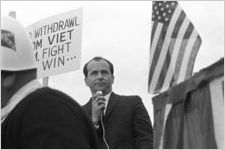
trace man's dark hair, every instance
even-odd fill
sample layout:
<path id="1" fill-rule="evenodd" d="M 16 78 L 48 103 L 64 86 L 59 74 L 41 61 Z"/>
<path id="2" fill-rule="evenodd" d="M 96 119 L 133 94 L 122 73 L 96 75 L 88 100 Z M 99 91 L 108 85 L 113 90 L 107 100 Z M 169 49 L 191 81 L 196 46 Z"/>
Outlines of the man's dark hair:
<path id="1" fill-rule="evenodd" d="M 102 60 L 106 61 L 109 65 L 110 69 L 109 67 L 111 74 L 112 72 L 112 76 L 114 72 L 113 64 L 111 62 L 104 58 L 98 56 L 93 58 L 85 64 L 83 68 L 83 72 L 85 76 L 86 79 L 88 72 L 87 67 L 90 62 L 94 60 L 94 61 L 98 61 Z"/>

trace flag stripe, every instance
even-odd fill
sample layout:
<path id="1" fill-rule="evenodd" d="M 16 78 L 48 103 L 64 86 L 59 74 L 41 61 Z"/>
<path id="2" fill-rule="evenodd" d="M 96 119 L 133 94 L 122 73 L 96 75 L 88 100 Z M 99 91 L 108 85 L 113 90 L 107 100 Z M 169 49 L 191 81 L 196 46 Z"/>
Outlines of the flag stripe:
<path id="1" fill-rule="evenodd" d="M 198 37 L 197 31 L 196 33 L 194 29 L 191 35 L 191 37 L 193 38 L 189 39 L 187 46 L 185 50 L 185 54 L 184 54 L 185 56 L 182 61 L 181 67 L 180 68 L 179 77 L 177 81 L 177 83 L 179 83 L 183 81 L 187 76 L 187 73 L 192 72 L 193 66 L 191 69 L 190 67 L 194 65 L 188 63 L 193 63 L 194 61 L 193 62 L 193 57 L 196 56 L 197 50 L 192 48 L 196 41 Z M 190 76 L 189 74 L 188 76 Z"/>
<path id="2" fill-rule="evenodd" d="M 158 25 L 154 38 L 151 49 L 150 59 L 151 71 L 150 69 L 149 79 L 152 79 L 153 74 L 157 63 L 157 61 L 161 52 L 163 43 L 164 43 L 165 35 L 167 30 L 167 26 L 163 26 L 161 23 L 157 23 L 155 24 L 159 24 Z M 152 80 L 149 80 L 149 84 L 151 81 Z"/>
<path id="3" fill-rule="evenodd" d="M 171 54 L 168 49 L 167 56 L 166 55 L 165 59 L 162 70 L 161 71 L 160 76 L 157 83 L 156 87 L 155 92 L 158 92 L 156 93 L 160 92 L 160 90 L 162 87 L 165 77 L 166 74 L 171 60 Z M 174 43 L 174 41 L 171 41 L 171 43 Z"/>
<path id="4" fill-rule="evenodd" d="M 153 59 L 154 57 L 153 57 L 155 54 L 156 47 L 157 47 L 161 32 L 162 32 L 163 28 L 163 24 L 159 23 L 155 23 L 154 21 L 154 24 L 158 24 L 155 32 L 153 33 L 155 33 L 153 37 L 153 42 L 151 44 L 150 59 L 150 65 L 151 65 L 153 61 L 154 63 Z M 154 56 L 156 57 L 158 56 Z"/>
<path id="5" fill-rule="evenodd" d="M 180 48 L 180 50 L 176 64 L 177 64 L 175 70 L 175 72 L 173 76 L 173 80 L 171 80 L 171 84 L 169 85 L 174 85 L 176 84 L 178 79 L 180 75 L 180 73 L 182 73 L 186 74 L 186 69 L 186 68 L 184 69 L 183 67 L 189 63 L 182 59 L 189 59 L 189 55 L 187 58 L 185 52 L 186 51 L 190 51 L 192 50 L 187 48 L 186 50 L 186 46 L 187 47 L 189 41 L 189 37 L 190 37 L 193 30 L 193 25 L 190 23 L 184 36 L 184 38 Z M 181 69 L 182 69 L 183 69 L 182 72 Z M 185 72 L 183 72 L 184 70 L 185 70 Z"/>
<path id="6" fill-rule="evenodd" d="M 185 18 L 186 18 L 185 15 L 184 11 L 181 11 L 181 12 L 177 20 L 176 19 L 176 23 L 173 31 L 172 38 L 175 39 L 176 39 L 180 30 L 182 24 Z"/>
<path id="7" fill-rule="evenodd" d="M 150 87 L 150 91 L 152 91 L 154 93 L 155 88 L 158 81 L 159 75 L 159 74 L 161 71 L 163 63 L 165 59 L 165 55 L 166 56 L 170 41 L 170 38 L 172 34 L 173 29 L 177 19 L 178 18 L 180 13 L 181 13 L 181 11 L 180 7 L 177 7 L 175 10 L 174 15 L 173 15 L 169 24 L 168 29 L 166 33 L 166 37 L 164 42 L 163 45 L 162 49 L 166 51 L 162 53 L 160 53 L 160 58 L 159 56 L 158 62 L 155 68 L 156 68 L 153 74 L 152 83 L 151 81 Z"/>
<path id="8" fill-rule="evenodd" d="M 156 22 L 152 22 L 152 26 L 151 35 L 151 46 L 152 44 L 153 38 L 155 34 L 158 27 L 158 26 Z M 161 26 L 163 25 L 162 23 Z M 157 36 L 157 38 L 158 38 L 158 37 Z"/>
<path id="9" fill-rule="evenodd" d="M 165 80 L 163 84 L 162 90 L 167 90 L 170 85 L 172 77 L 173 77 L 174 72 L 177 59 L 178 54 L 181 46 L 181 42 L 182 43 L 185 32 L 188 27 L 189 23 L 189 21 L 186 17 L 182 24 L 180 30 L 179 28 L 179 33 L 176 39 L 176 41 L 174 49 L 172 56 L 171 63 L 170 63 L 168 71 L 166 75 Z M 179 64 L 178 64 L 176 65 L 181 65 Z"/>
<path id="10" fill-rule="evenodd" d="M 177 1 L 154 1 L 152 9 L 152 28 L 151 39 L 149 68 L 148 89 L 149 93 L 155 94 L 167 90 L 171 86 L 183 81 L 192 75 L 194 62 L 199 48 L 201 44 L 201 39 L 194 27 L 180 6 Z"/>
<path id="11" fill-rule="evenodd" d="M 187 69 L 186 78 L 191 76 L 192 74 L 193 69 L 194 65 L 194 61 L 197 55 L 199 48 L 201 44 L 201 39 L 199 35 L 198 36 L 193 46 L 192 47 L 193 50 L 192 51 L 190 59 L 187 66 L 188 66 Z"/>
<path id="12" fill-rule="evenodd" d="M 168 70 L 172 54 L 174 49 L 174 44 L 175 46 L 176 39 L 178 35 L 178 32 L 181 26 L 181 25 L 185 18 L 185 15 L 183 11 L 181 11 L 181 13 L 175 25 L 175 27 L 172 34 L 172 39 L 171 39 L 167 53 L 167 55 L 164 62 L 162 70 L 160 74 L 160 76 L 155 90 L 156 92 L 160 92 L 159 88 L 160 89 L 161 89 L 163 85 L 165 78 L 166 75 Z"/>

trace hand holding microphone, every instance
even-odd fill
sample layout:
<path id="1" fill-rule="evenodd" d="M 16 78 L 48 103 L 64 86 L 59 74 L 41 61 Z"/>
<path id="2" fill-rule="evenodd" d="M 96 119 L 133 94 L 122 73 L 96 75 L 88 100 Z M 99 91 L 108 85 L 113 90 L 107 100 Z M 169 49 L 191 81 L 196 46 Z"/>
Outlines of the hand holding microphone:
<path id="1" fill-rule="evenodd" d="M 103 114 L 105 107 L 105 99 L 103 95 L 102 91 L 97 91 L 95 95 L 93 95 L 92 104 L 92 120 L 95 126 L 96 125 L 97 125 L 100 119 L 102 114 Z"/>
<path id="2" fill-rule="evenodd" d="M 99 128 L 96 126 L 99 126 L 98 123 L 101 119 L 101 121 L 103 132 L 103 140 L 108 150 L 109 148 L 109 146 L 106 140 L 105 134 L 105 130 L 102 118 L 102 114 L 104 113 L 105 105 L 105 99 L 103 95 L 102 91 L 97 91 L 95 95 L 93 96 L 92 105 L 92 120 L 96 128 Z"/>
<path id="3" fill-rule="evenodd" d="M 104 112 L 105 104 L 105 99 L 103 95 L 102 91 L 97 91 L 96 94 L 96 98 L 95 99 L 99 106 L 101 105 L 101 110 L 102 108 Z"/>

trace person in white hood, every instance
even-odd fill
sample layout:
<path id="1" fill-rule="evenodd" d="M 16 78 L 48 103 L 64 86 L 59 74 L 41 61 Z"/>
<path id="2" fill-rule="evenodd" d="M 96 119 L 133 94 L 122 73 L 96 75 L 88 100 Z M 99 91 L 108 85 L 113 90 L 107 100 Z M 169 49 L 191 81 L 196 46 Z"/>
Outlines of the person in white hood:
<path id="1" fill-rule="evenodd" d="M 68 148 L 83 148 L 87 149 L 94 148 L 98 148 L 97 134 L 91 122 L 85 114 L 80 106 L 74 99 L 59 91 L 46 87 L 42 87 L 36 78 L 37 76 L 37 69 L 32 47 L 31 42 L 28 35 L 21 24 L 13 18 L 9 17 L 2 17 L 1 20 L 1 86 L 1 148 L 6 149 L 34 149 L 50 148 L 57 149 L 59 148 L 63 149 Z"/>

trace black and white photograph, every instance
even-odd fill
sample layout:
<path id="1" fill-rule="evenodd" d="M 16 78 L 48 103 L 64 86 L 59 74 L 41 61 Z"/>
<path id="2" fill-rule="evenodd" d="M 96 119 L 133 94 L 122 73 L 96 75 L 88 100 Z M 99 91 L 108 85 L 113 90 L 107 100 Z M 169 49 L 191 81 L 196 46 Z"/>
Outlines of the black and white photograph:
<path id="1" fill-rule="evenodd" d="M 224 149 L 224 1 L 93 1 L 13 1 L 1 0 L 1 48 L 0 52 L 1 80 L 1 149 L 7 149 Z"/>

